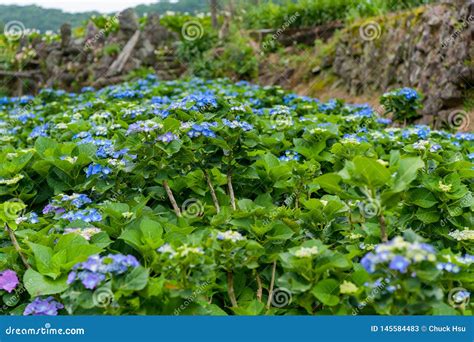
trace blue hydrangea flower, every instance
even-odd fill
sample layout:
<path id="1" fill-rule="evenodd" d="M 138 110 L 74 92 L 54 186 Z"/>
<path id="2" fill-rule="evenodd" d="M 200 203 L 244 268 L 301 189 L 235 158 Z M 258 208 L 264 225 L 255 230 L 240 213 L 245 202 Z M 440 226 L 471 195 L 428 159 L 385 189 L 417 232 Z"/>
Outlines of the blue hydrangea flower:
<path id="1" fill-rule="evenodd" d="M 98 222 L 102 221 L 102 215 L 96 210 L 98 209 L 82 209 L 84 210 L 72 211 L 67 212 L 60 217 L 71 222 L 79 220 L 85 222 L 89 223 L 94 222 Z"/>
<path id="2" fill-rule="evenodd" d="M 40 297 L 36 297 L 31 303 L 27 305 L 24 311 L 23 315 L 44 316 L 55 316 L 58 314 L 58 310 L 65 308 L 61 303 L 57 302 L 53 297 L 49 297 L 45 299 L 41 299 Z"/>
<path id="3" fill-rule="evenodd" d="M 452 263 L 448 262 L 446 263 L 437 263 L 436 267 L 437 267 L 438 270 L 443 270 L 452 273 L 457 273 L 460 271 L 460 267 Z"/>
<path id="4" fill-rule="evenodd" d="M 284 155 L 279 157 L 278 159 L 281 161 L 289 161 L 293 160 L 296 161 L 300 161 L 301 159 L 301 155 L 296 152 L 292 151 L 285 151 L 285 153 Z"/>
<path id="5" fill-rule="evenodd" d="M 406 273 L 407 269 L 407 268 L 410 264 L 409 260 L 408 260 L 402 256 L 396 255 L 391 261 L 389 265 L 389 268 L 393 270 L 396 270 L 402 273 Z"/>
<path id="6" fill-rule="evenodd" d="M 90 164 L 85 171 L 86 173 L 86 177 L 89 178 L 94 175 L 100 174 L 102 177 L 106 177 L 108 175 L 112 172 L 110 168 L 109 167 L 105 167 L 99 164 Z"/>
<path id="7" fill-rule="evenodd" d="M 418 99 L 419 97 L 419 95 L 416 90 L 406 87 L 401 89 L 400 89 L 397 94 L 398 95 L 404 96 L 406 100 L 410 100 L 409 101 Z"/>

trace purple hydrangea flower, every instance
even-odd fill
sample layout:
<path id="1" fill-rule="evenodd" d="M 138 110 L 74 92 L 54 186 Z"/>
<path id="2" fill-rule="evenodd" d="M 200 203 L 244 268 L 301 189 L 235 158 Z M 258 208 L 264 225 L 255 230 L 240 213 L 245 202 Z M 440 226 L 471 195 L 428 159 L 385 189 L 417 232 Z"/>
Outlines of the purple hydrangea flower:
<path id="1" fill-rule="evenodd" d="M 73 270 L 68 276 L 67 284 L 72 284 L 77 280 L 81 281 L 82 285 L 87 289 L 96 289 L 108 276 L 115 275 L 119 275 L 126 272 L 131 268 L 139 267 L 139 262 L 133 255 L 110 254 L 102 258 L 100 255 L 94 255 L 90 257 L 84 262 L 76 264 L 73 268 Z"/>
<path id="2" fill-rule="evenodd" d="M 56 316 L 59 309 L 63 309 L 65 307 L 61 303 L 57 302 L 53 297 L 49 297 L 45 299 L 40 299 L 42 298 L 37 297 L 31 303 L 27 305 L 24 311 L 23 315 L 46 316 Z"/>
<path id="3" fill-rule="evenodd" d="M 85 271 L 78 273 L 77 278 L 81 280 L 82 283 L 86 289 L 95 289 L 104 279 L 105 281 L 105 275 L 100 273 L 91 272 Z"/>
<path id="4" fill-rule="evenodd" d="M 10 293 L 15 289 L 19 282 L 16 272 L 8 269 L 0 273 L 0 288 Z"/>
<path id="5" fill-rule="evenodd" d="M 57 214 L 65 212 L 65 209 L 58 206 L 52 204 L 47 204 L 43 210 L 43 214 L 45 215 L 48 214 L 52 212 L 55 214 Z"/>
<path id="6" fill-rule="evenodd" d="M 173 141 L 178 139 L 178 136 L 170 132 L 168 132 L 164 134 L 157 137 L 157 140 L 162 142 L 165 143 L 169 143 Z"/>

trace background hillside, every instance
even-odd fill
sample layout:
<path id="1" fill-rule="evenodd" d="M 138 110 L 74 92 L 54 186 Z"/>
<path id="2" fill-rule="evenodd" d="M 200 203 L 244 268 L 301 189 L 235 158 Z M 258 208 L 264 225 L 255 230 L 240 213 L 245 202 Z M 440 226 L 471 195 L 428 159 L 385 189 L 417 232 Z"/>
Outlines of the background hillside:
<path id="1" fill-rule="evenodd" d="M 56 9 L 47 9 L 35 5 L 27 6 L 5 5 L 0 5 L 0 27 L 2 27 L 7 23 L 14 20 L 20 21 L 28 28 L 37 29 L 41 31 L 51 30 L 56 31 L 64 23 L 70 23 L 72 27 L 80 26 L 83 22 L 88 20 L 93 15 L 98 15 L 98 12 L 69 13 Z M 204 0 L 181 0 L 175 3 L 163 0 L 158 3 L 149 5 L 139 5 L 134 8 L 135 12 L 140 15 L 147 13 L 155 12 L 162 13 L 167 11 L 182 12 L 195 12 L 208 11 L 208 3 Z"/>

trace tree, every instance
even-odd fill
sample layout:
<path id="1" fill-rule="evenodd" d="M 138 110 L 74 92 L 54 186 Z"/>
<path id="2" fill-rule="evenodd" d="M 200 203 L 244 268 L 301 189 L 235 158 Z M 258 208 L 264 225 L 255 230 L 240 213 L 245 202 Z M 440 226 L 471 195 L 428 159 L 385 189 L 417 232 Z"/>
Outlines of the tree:
<path id="1" fill-rule="evenodd" d="M 210 8 L 212 24 L 213 28 L 217 29 L 218 28 L 217 13 L 217 7 L 218 5 L 217 0 L 210 0 Z"/>

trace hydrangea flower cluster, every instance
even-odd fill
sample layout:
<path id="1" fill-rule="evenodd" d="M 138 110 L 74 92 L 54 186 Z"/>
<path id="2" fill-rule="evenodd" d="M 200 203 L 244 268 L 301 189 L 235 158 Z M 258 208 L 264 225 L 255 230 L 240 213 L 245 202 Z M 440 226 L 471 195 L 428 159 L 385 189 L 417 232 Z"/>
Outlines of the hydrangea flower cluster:
<path id="1" fill-rule="evenodd" d="M 215 138 L 216 136 L 215 132 L 210 128 L 215 127 L 217 127 L 217 122 L 212 122 L 214 123 L 208 123 L 194 124 L 191 126 L 191 130 L 187 132 L 187 135 L 191 138 L 198 137 L 202 135 L 206 137 L 208 137 Z"/>
<path id="2" fill-rule="evenodd" d="M 244 131 L 249 131 L 253 129 L 253 125 L 249 124 L 248 122 L 242 121 L 243 122 L 236 120 L 230 121 L 226 119 L 223 119 L 222 122 L 224 125 L 228 127 L 233 129 L 237 128 L 241 128 Z"/>
<path id="3" fill-rule="evenodd" d="M 401 96 L 402 96 L 407 100 L 412 101 L 410 100 L 415 100 L 419 98 L 419 95 L 415 89 L 414 89 L 406 87 L 399 89 L 396 93 L 396 95 Z"/>
<path id="4" fill-rule="evenodd" d="M 66 213 L 61 216 L 62 219 L 65 219 L 71 222 L 78 220 L 83 221 L 88 223 L 95 222 L 99 222 L 102 220 L 102 216 L 98 211 L 97 209 L 93 208 L 89 209 L 85 209 L 74 211 L 70 211 Z"/>
<path id="5" fill-rule="evenodd" d="M 401 273 L 407 273 L 409 265 L 416 264 L 426 261 L 434 263 L 437 260 L 436 255 L 436 251 L 430 244 L 416 242 L 412 243 L 406 241 L 401 237 L 397 237 L 386 243 L 378 245 L 373 252 L 366 254 L 360 261 L 361 265 L 370 273 L 374 273 L 380 266 L 384 267 L 388 265 L 389 269 L 397 271 Z"/>
<path id="6" fill-rule="evenodd" d="M 111 277 L 115 275 L 120 275 L 126 273 L 129 269 L 138 267 L 140 265 L 137 259 L 133 255 L 110 254 L 109 255 L 102 257 L 98 255 L 91 256 L 84 262 L 74 265 L 72 272 L 69 273 L 67 283 L 72 284 L 77 281 L 80 281 L 85 288 L 93 290 L 98 287 L 101 283 L 107 279 L 107 276 Z"/>
<path id="7" fill-rule="evenodd" d="M 105 177 L 109 175 L 112 171 L 109 167 L 100 165 L 101 164 L 90 164 L 85 171 L 87 179 L 93 176 L 94 175 L 100 175 L 101 177 Z"/>
<path id="8" fill-rule="evenodd" d="M 23 315 L 28 316 L 26 315 L 41 316 L 56 316 L 59 310 L 64 308 L 63 304 L 57 302 L 54 298 L 50 296 L 45 299 L 41 299 L 40 297 L 35 298 L 31 303 L 27 305 L 24 311 Z"/>
<path id="9" fill-rule="evenodd" d="M 152 120 L 147 120 L 143 121 L 139 121 L 134 123 L 129 126 L 126 134 L 129 135 L 135 133 L 143 132 L 144 133 L 149 133 L 160 129 L 163 128 L 163 125 Z"/>
<path id="10" fill-rule="evenodd" d="M 174 257 L 183 258 L 181 257 L 186 257 L 191 254 L 199 255 L 203 255 L 204 253 L 203 249 L 199 247 L 193 247 L 186 244 L 183 245 L 175 249 L 170 245 L 166 243 L 157 249 L 157 253 L 158 252 L 162 254 L 169 254 L 170 258 Z"/>
<path id="11" fill-rule="evenodd" d="M 67 228 L 64 230 L 64 234 L 77 234 L 81 236 L 85 239 L 89 241 L 92 237 L 93 236 L 101 232 L 102 231 L 98 228 L 94 227 L 90 227 L 86 228 Z"/>
<path id="12" fill-rule="evenodd" d="M 245 240 L 245 237 L 240 234 L 239 232 L 229 230 L 224 232 L 219 232 L 217 235 L 217 240 L 224 241 L 229 241 L 233 243 L 237 243 L 236 242 Z"/>
<path id="13" fill-rule="evenodd" d="M 302 247 L 295 251 L 294 254 L 296 257 L 301 258 L 310 258 L 318 254 L 319 250 L 316 246 L 312 246 L 314 247 Z"/>
<path id="14" fill-rule="evenodd" d="M 84 208 L 85 205 L 92 203 L 92 201 L 86 194 L 80 194 L 74 193 L 71 195 L 62 194 L 55 197 L 43 210 L 43 214 L 47 215 L 51 213 L 58 215 L 63 214 L 55 218 L 64 219 L 70 221 L 74 221 L 79 220 L 90 223 L 91 222 L 98 222 L 102 220 L 102 217 L 96 208 Z"/>
<path id="15" fill-rule="evenodd" d="M 278 159 L 281 161 L 289 161 L 293 160 L 295 161 L 299 161 L 301 160 L 301 156 L 297 152 L 291 151 L 285 151 L 285 153 L 284 155 L 279 157 Z"/>
<path id="16" fill-rule="evenodd" d="M 463 229 L 465 230 L 457 230 L 449 233 L 449 237 L 450 236 L 455 239 L 455 240 L 460 241 L 474 240 L 474 230 L 471 230 L 467 228 Z"/>
<path id="17" fill-rule="evenodd" d="M 170 132 L 168 132 L 164 134 L 157 137 L 157 140 L 162 142 L 165 143 L 169 143 L 175 140 L 178 140 L 178 136 Z"/>
<path id="18" fill-rule="evenodd" d="M 8 269 L 3 271 L 0 274 L 0 289 L 1 289 L 10 293 L 14 290 L 19 283 L 19 280 L 17 274 L 13 271 Z"/>
<path id="19" fill-rule="evenodd" d="M 74 193 L 71 195 L 62 195 L 61 199 L 60 200 L 64 206 L 65 205 L 69 204 L 71 205 L 78 209 L 82 207 L 87 204 L 92 203 L 92 201 L 87 195 L 83 194 L 80 194 Z"/>

